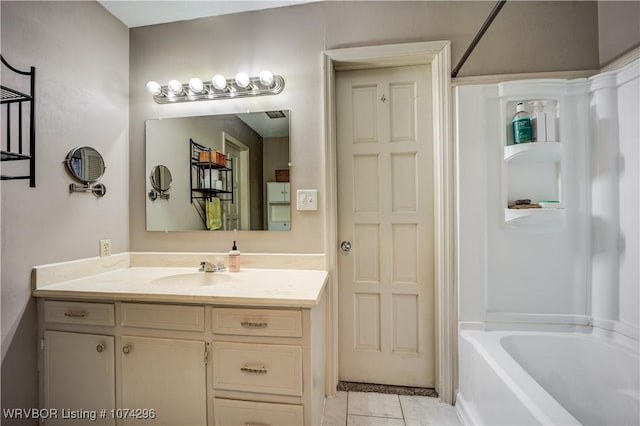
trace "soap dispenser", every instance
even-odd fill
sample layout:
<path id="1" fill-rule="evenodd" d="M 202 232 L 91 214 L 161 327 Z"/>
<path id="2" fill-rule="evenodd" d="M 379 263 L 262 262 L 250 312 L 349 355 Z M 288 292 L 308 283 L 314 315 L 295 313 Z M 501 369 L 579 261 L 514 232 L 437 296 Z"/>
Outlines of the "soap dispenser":
<path id="1" fill-rule="evenodd" d="M 228 270 L 231 272 L 238 272 L 240 269 L 240 252 L 237 247 L 236 242 L 237 241 L 233 241 L 233 245 L 231 250 L 228 254 Z"/>
<path id="2" fill-rule="evenodd" d="M 516 113 L 513 118 L 512 123 L 513 130 L 514 144 L 516 144 L 528 142 L 532 142 L 532 136 L 531 117 L 525 110 L 523 101 L 516 104 Z"/>

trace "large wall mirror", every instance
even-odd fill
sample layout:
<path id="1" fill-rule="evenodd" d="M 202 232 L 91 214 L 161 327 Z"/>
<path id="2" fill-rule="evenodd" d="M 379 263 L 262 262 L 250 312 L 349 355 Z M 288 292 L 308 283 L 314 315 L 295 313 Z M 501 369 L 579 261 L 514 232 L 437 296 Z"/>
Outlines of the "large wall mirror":
<path id="1" fill-rule="evenodd" d="M 172 175 L 171 198 L 159 204 L 146 196 L 146 226 L 148 231 L 174 231 L 213 230 L 209 223 L 220 223 L 214 230 L 290 230 L 290 185 L 288 181 L 290 112 L 286 110 L 146 120 L 146 177 L 150 176 L 154 167 L 161 164 L 170 169 Z M 147 178 L 147 193 L 153 189 L 152 182 Z M 269 193 L 279 192 L 277 199 Z"/>

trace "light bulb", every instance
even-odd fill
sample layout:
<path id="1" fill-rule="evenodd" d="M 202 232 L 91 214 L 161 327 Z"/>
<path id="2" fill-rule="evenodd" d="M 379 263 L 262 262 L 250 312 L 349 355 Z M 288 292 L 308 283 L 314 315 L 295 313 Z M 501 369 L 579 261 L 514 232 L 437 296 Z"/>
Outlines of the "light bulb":
<path id="1" fill-rule="evenodd" d="M 259 73 L 259 78 L 261 83 L 265 86 L 269 87 L 273 84 L 274 80 L 273 74 L 269 71 L 268 70 L 264 70 Z"/>
<path id="2" fill-rule="evenodd" d="M 227 85 L 226 78 L 223 76 L 219 74 L 215 75 L 214 75 L 212 79 L 212 83 L 215 88 L 219 90 L 223 90 L 225 89 Z"/>
<path id="3" fill-rule="evenodd" d="M 245 73 L 241 72 L 236 75 L 235 79 L 236 83 L 239 87 L 244 88 L 248 87 L 250 83 L 250 79 L 248 75 Z"/>
<path id="4" fill-rule="evenodd" d="M 204 85 L 202 81 L 198 78 L 191 78 L 189 81 L 189 87 L 192 92 L 196 94 L 202 93 L 204 89 Z"/>
<path id="5" fill-rule="evenodd" d="M 177 80 L 170 80 L 167 86 L 170 93 L 175 95 L 181 93 L 183 88 L 181 83 Z"/>
<path id="6" fill-rule="evenodd" d="M 146 90 L 151 94 L 155 96 L 155 95 L 159 95 L 161 92 L 161 87 L 159 83 L 155 81 L 149 81 L 146 85 Z"/>

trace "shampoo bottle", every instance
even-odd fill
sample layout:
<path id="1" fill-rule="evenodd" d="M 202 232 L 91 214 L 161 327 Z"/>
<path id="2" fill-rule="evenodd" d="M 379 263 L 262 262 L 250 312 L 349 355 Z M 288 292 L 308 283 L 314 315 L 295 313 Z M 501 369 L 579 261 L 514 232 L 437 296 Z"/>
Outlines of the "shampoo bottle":
<path id="1" fill-rule="evenodd" d="M 547 136 L 547 126 L 546 121 L 547 115 L 544 110 L 544 106 L 539 100 L 534 103 L 534 111 L 531 119 L 532 131 L 532 139 L 537 142 L 544 142 L 548 141 Z"/>
<path id="2" fill-rule="evenodd" d="M 528 142 L 532 142 L 532 132 L 531 119 L 528 113 L 524 109 L 524 104 L 521 102 L 519 102 L 516 107 L 516 113 L 513 118 L 512 123 L 513 129 L 514 143 L 516 144 Z"/>
<path id="3" fill-rule="evenodd" d="M 228 256 L 228 270 L 231 272 L 238 272 L 240 269 L 240 252 L 237 248 L 236 243 L 234 240 L 233 245 L 231 251 L 229 251 Z"/>

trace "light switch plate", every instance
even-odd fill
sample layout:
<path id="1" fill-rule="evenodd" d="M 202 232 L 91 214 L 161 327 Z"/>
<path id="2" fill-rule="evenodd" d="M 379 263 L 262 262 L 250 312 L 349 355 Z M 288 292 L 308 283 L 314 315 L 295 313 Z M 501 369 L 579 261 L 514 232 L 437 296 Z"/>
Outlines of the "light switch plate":
<path id="1" fill-rule="evenodd" d="M 318 210 L 317 202 L 317 198 L 318 194 L 316 189 L 308 189 L 302 190 L 297 190 L 297 210 Z"/>

